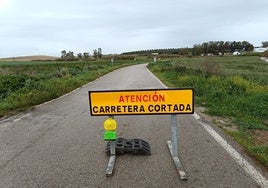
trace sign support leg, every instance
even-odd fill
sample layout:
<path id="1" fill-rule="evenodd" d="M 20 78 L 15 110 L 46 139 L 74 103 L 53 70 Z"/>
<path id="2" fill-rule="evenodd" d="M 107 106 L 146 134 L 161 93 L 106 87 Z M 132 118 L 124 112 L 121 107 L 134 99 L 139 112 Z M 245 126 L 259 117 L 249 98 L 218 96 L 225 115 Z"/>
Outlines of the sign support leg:
<path id="1" fill-rule="evenodd" d="M 110 156 L 108 164 L 106 171 L 106 176 L 111 176 L 113 175 L 113 171 L 115 163 L 116 155 L 116 141 L 110 141 Z M 108 116 L 113 119 L 114 117 L 112 116 Z"/>
<path id="2" fill-rule="evenodd" d="M 171 141 L 167 141 L 167 145 L 168 145 L 171 156 L 177 169 L 180 176 L 180 179 L 185 180 L 187 180 L 187 177 L 185 173 L 182 168 L 182 164 L 179 159 L 178 156 L 178 133 L 177 120 L 177 116 L 172 114 L 171 117 L 171 131 L 172 137 Z"/>
<path id="3" fill-rule="evenodd" d="M 113 171 L 115 163 L 116 155 L 116 150 L 115 152 L 116 148 L 115 149 L 116 145 L 116 141 L 111 141 L 110 144 L 110 156 L 108 164 L 106 171 L 106 176 L 111 176 L 113 175 Z"/>

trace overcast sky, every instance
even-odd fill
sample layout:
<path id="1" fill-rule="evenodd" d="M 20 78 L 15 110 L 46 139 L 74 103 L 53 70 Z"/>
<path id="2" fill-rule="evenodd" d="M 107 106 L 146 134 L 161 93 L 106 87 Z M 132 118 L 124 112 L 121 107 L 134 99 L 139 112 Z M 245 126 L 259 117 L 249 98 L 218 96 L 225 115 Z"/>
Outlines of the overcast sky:
<path id="1" fill-rule="evenodd" d="M 260 46 L 262 41 L 268 41 L 268 0 L 153 0 L 55 0 L 0 0 L 0 57 L 4 57 L 30 55 L 48 55 L 61 56 L 61 50 L 72 51 L 76 54 L 80 52 L 88 52 L 92 53 L 92 49 L 102 48 L 103 54 L 118 53 L 146 49 L 191 47 L 195 44 L 211 41 L 247 41 L 251 43 L 255 46 Z"/>

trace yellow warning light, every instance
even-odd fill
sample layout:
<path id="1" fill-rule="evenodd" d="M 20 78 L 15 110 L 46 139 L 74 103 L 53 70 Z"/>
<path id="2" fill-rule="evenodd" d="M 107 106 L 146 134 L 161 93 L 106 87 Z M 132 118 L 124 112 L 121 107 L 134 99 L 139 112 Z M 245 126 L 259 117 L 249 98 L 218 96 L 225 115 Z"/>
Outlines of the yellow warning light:
<path id="1" fill-rule="evenodd" d="M 113 118 L 109 118 L 105 120 L 104 125 L 104 129 L 107 131 L 115 131 L 117 127 L 117 123 Z"/>

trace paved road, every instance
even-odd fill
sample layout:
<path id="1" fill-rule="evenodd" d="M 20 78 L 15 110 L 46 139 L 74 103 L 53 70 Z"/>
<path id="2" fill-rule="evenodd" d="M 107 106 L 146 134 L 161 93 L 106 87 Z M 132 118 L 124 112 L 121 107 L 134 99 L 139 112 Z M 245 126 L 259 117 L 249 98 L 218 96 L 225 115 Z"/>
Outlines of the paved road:
<path id="1" fill-rule="evenodd" d="M 238 188 L 260 187 L 210 135 L 192 115 L 179 115 L 179 154 L 188 178 L 187 182 L 180 180 L 174 164 L 170 156 L 166 142 L 171 137 L 170 128 L 170 116 L 166 115 L 146 116 L 117 116 L 119 137 L 144 139 L 150 143 L 152 156 L 138 156 L 126 155 L 117 157 L 114 177 L 105 177 L 105 171 L 109 157 L 104 153 L 106 144 L 103 140 L 103 122 L 106 117 L 90 117 L 88 105 L 88 90 L 163 88 L 163 85 L 148 72 L 145 65 L 137 65 L 117 70 L 61 98 L 37 107 L 29 111 L 0 122 L 0 188 L 15 187 L 107 187 L 232 187 Z"/>

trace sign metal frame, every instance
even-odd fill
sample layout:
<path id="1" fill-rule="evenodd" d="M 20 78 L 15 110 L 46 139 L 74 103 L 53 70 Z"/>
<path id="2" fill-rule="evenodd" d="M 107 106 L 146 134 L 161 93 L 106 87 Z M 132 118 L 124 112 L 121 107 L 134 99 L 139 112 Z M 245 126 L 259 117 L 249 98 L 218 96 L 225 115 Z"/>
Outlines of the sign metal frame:
<path id="1" fill-rule="evenodd" d="M 178 143 L 178 130 L 180 125 L 177 121 L 177 115 L 180 114 L 194 114 L 194 89 L 192 88 L 179 88 L 175 89 L 154 89 L 132 90 L 110 90 L 92 91 L 88 91 L 89 97 L 90 114 L 93 116 L 108 116 L 112 117 L 115 115 L 166 115 L 170 114 L 171 116 L 171 140 L 166 142 L 169 149 L 172 158 L 178 172 L 181 180 L 187 180 L 187 177 L 182 165 L 181 161 L 179 160 Z M 184 112 L 179 111 L 175 112 L 163 112 L 165 113 L 160 112 L 154 113 L 152 112 L 146 113 L 101 113 L 103 114 L 94 113 L 93 108 L 93 104 L 92 100 L 95 100 L 94 97 L 92 99 L 92 94 L 96 94 L 104 93 L 107 98 L 108 96 L 108 101 L 110 95 L 108 95 L 116 92 L 116 93 L 149 92 L 158 92 L 163 93 L 171 91 L 186 91 L 184 90 L 190 91 L 191 95 L 190 97 L 191 107 L 191 111 L 187 112 L 182 111 Z M 110 144 L 110 157 L 106 171 L 106 176 L 110 176 L 113 175 L 113 171 L 115 163 L 116 156 L 115 149 L 115 141 L 111 141 Z M 166 102 L 164 101 L 160 101 L 154 100 L 155 105 L 158 102 Z M 134 98 L 133 101 L 130 97 L 130 102 L 134 101 Z M 104 104 L 106 100 L 104 100 Z M 159 97 L 160 99 L 160 94 Z M 185 96 L 188 97 L 190 96 Z M 188 101 L 189 103 L 189 98 Z"/>

